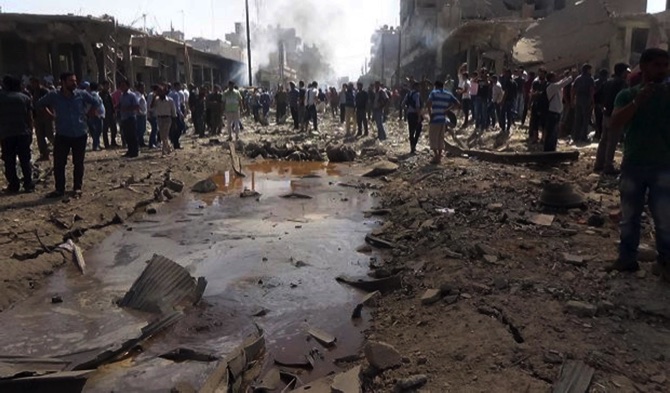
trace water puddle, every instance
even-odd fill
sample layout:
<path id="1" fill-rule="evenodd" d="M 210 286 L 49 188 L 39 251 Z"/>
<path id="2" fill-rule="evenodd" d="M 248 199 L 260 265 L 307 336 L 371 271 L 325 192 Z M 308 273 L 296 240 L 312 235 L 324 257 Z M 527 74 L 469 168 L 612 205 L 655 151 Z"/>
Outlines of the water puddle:
<path id="1" fill-rule="evenodd" d="M 103 368 L 86 384 L 85 392 L 170 390 L 177 382 L 187 382 L 197 389 L 214 367 L 214 363 L 175 363 L 155 356 L 181 346 L 223 356 L 230 353 L 258 324 L 265 332 L 269 355 L 266 368 L 278 357 L 285 361 L 301 361 L 310 351 L 318 353 L 314 371 L 300 378 L 309 381 L 339 370 L 333 360 L 356 354 L 361 345 L 365 319 L 358 322 L 350 320 L 351 312 L 363 294 L 335 282 L 339 274 L 361 275 L 366 273 L 370 257 L 355 251 L 374 224 L 361 213 L 372 207 L 373 200 L 369 193 L 336 185 L 353 179 L 350 168 L 319 163 L 261 162 L 243 168 L 247 176 L 242 178 L 224 172 L 212 177 L 219 186 L 219 192 L 203 196 L 190 195 L 180 204 L 147 222 L 134 224 L 113 234 L 86 255 L 90 270 L 84 278 L 69 267 L 58 272 L 36 296 L 0 316 L 3 329 L 0 340 L 6 355 L 52 356 L 92 350 L 132 337 L 150 317 L 116 307 L 113 302 L 124 294 L 155 252 L 184 265 L 194 277 L 205 276 L 209 283 L 202 302 L 175 326 L 153 341 L 134 359 Z M 308 327 L 318 328 L 337 336 L 337 345 L 328 350 L 307 336 Z M 239 194 L 246 189 L 261 193 L 256 198 L 240 198 Z M 50 304 L 54 293 L 63 296 L 63 304 Z M 282 198 L 289 193 L 300 193 L 311 198 Z"/>

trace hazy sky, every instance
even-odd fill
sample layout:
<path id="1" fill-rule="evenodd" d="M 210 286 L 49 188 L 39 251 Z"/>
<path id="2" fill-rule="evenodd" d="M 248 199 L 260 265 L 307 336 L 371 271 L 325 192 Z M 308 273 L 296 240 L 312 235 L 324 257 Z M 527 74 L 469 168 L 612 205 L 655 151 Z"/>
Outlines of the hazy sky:
<path id="1" fill-rule="evenodd" d="M 251 20 L 263 23 L 281 24 L 287 9 L 301 7 L 300 17 L 313 14 L 315 22 L 305 22 L 296 27 L 299 31 L 308 25 L 307 31 L 302 31 L 303 41 L 309 42 L 318 36 L 319 41 L 328 42 L 331 47 L 328 52 L 332 54 L 331 62 L 339 75 L 358 76 L 365 59 L 370 54 L 370 38 L 376 27 L 383 24 L 396 25 L 399 18 L 399 0 L 249 0 Z M 141 28 L 143 24 L 142 14 L 147 14 L 147 27 L 161 31 L 170 29 L 171 24 L 180 31 L 184 23 L 187 37 L 198 36 L 224 39 L 226 33 L 232 32 L 236 21 L 244 21 L 244 0 L 122 0 L 102 1 L 80 0 L 0 0 L 3 12 L 92 15 L 97 16 L 108 14 L 115 16 L 121 23 Z"/>
<path id="2" fill-rule="evenodd" d="M 399 18 L 399 0 L 249 0 L 252 21 L 279 23 L 283 20 L 289 19 L 296 23 L 304 41 L 327 42 L 330 47 L 326 52 L 332 53 L 331 62 L 339 75 L 358 76 L 362 65 L 370 50 L 370 37 L 376 27 L 385 24 L 396 25 Z M 147 27 L 159 30 L 168 30 L 171 24 L 180 31 L 184 22 L 187 37 L 198 36 L 223 39 L 225 33 L 233 31 L 235 21 L 244 21 L 244 0 L 115 0 L 109 1 L 75 0 L 0 0 L 0 6 L 4 12 L 93 15 L 98 16 L 106 13 L 115 16 L 122 23 L 141 28 L 143 24 L 142 14 L 147 14 Z M 650 12 L 662 11 L 665 6 L 665 0 L 648 0 Z M 301 7 L 300 12 L 286 17 L 293 7 Z M 306 22 L 305 15 L 314 15 Z"/>

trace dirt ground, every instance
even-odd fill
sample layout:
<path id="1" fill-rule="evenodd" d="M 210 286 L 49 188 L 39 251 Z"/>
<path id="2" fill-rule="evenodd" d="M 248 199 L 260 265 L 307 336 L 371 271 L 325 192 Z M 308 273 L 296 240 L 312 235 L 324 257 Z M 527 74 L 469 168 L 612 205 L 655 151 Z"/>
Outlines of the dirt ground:
<path id="1" fill-rule="evenodd" d="M 373 234 L 396 244 L 373 270 L 376 277 L 401 272 L 404 288 L 381 298 L 366 338 L 391 344 L 402 354 L 402 366 L 374 376 L 364 387 L 367 392 L 393 392 L 399 379 L 425 373 L 428 381 L 417 392 L 547 392 L 559 378 L 562 365 L 569 360 L 582 361 L 596 370 L 589 392 L 626 392 L 667 391 L 670 350 L 670 288 L 651 273 L 652 251 L 643 253 L 643 270 L 634 274 L 604 273 L 604 267 L 616 257 L 619 211 L 617 179 L 591 174 L 594 146 L 581 147 L 579 162 L 548 167 L 494 164 L 461 157 L 451 157 L 438 166 L 428 164 L 427 138 L 422 138 L 418 155 L 408 155 L 405 126 L 394 115 L 388 122 L 389 140 L 381 144 L 370 138 L 345 140 L 360 153 L 357 161 L 370 165 L 386 159 L 399 163 L 397 172 L 370 182 L 376 185 L 380 208 L 390 209 Z M 51 179 L 39 185 L 36 194 L 0 197 L 0 242 L 4 249 L 1 268 L 0 310 L 28 294 L 64 261 L 60 254 L 45 252 L 71 236 L 85 249 L 96 243 L 120 223 L 143 218 L 166 172 L 189 186 L 205 177 L 230 168 L 227 147 L 186 137 L 185 149 L 169 159 L 160 159 L 160 153 L 147 153 L 136 159 L 121 159 L 122 151 L 88 153 L 83 199 L 66 202 L 42 199 L 54 184 Z M 251 158 L 292 155 L 291 160 L 325 158 L 325 145 L 345 141 L 343 127 L 328 118 L 317 135 L 295 134 L 288 125 L 261 127 L 248 125 L 239 149 Z M 545 180 L 569 180 L 586 195 L 587 202 L 578 209 L 546 209 L 538 201 Z M 653 226 L 645 216 L 642 243 L 653 248 Z M 429 289 L 440 289 L 439 301 L 423 306 L 421 297 Z M 519 130 L 506 150 L 523 150 L 523 130 Z M 550 225 L 534 224 L 536 214 L 553 215 Z M 133 176 L 130 187 L 119 186 Z M 493 145 L 489 134 L 483 145 Z"/>
<path id="2" fill-rule="evenodd" d="M 80 199 L 45 199 L 44 195 L 53 190 L 53 178 L 51 174 L 51 163 L 39 163 L 39 173 L 44 174 L 44 181 L 38 183 L 36 193 L 0 196 L 0 243 L 2 250 L 0 269 L 0 310 L 4 310 L 17 301 L 29 295 L 40 283 L 42 279 L 64 263 L 64 259 L 59 251 L 49 252 L 69 238 L 85 250 L 93 246 L 121 224 L 144 218 L 152 208 L 160 209 L 162 203 L 155 198 L 156 187 L 162 187 L 167 172 L 174 179 L 184 182 L 187 189 L 197 181 L 221 171 L 230 169 L 229 151 L 221 145 L 209 145 L 209 139 L 197 140 L 186 136 L 183 149 L 166 158 L 162 158 L 160 150 L 146 151 L 139 158 L 129 159 L 121 157 L 125 150 L 87 151 L 83 195 Z M 67 166 L 68 185 L 72 185 L 71 166 Z"/>

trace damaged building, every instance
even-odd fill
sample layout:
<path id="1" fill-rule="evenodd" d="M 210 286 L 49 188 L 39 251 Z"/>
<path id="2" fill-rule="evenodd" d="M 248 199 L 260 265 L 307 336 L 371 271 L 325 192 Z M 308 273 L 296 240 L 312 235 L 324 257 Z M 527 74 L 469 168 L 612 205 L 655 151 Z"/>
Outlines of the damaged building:
<path id="1" fill-rule="evenodd" d="M 230 79 L 237 80 L 243 76 L 245 66 L 240 60 L 196 49 L 182 42 L 161 36 L 147 34 L 143 31 L 120 25 L 113 17 L 105 16 L 100 18 L 69 15 L 40 15 L 0 13 L 0 73 L 11 73 L 16 75 L 31 76 L 52 80 L 64 71 L 74 71 L 82 80 L 95 81 L 109 80 L 114 83 L 120 78 L 128 78 L 132 83 L 140 81 L 148 84 L 176 80 L 199 84 L 222 83 Z"/>
<path id="2" fill-rule="evenodd" d="M 563 68 L 589 61 L 598 66 L 608 67 L 620 60 L 635 64 L 644 47 L 666 45 L 668 35 L 665 26 L 665 13 L 653 15 L 646 14 L 647 0 L 401 0 L 400 18 L 401 50 L 400 75 L 418 78 L 444 78 L 449 75 L 454 76 L 461 64 L 467 63 L 470 71 L 483 67 L 498 71 L 508 66 L 523 65 L 531 68 L 545 65 L 550 68 Z"/>

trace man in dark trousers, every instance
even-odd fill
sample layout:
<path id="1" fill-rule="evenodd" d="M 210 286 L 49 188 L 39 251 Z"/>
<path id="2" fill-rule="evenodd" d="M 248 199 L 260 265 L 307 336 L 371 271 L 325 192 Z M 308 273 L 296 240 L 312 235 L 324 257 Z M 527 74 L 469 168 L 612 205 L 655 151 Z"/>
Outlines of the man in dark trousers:
<path id="1" fill-rule="evenodd" d="M 32 115 L 33 108 L 31 98 L 22 92 L 20 79 L 9 75 L 4 77 L 2 82 L 4 90 L 0 90 L 0 145 L 2 152 L 2 158 L 4 162 L 5 176 L 9 185 L 3 190 L 8 193 L 18 193 L 20 188 L 20 181 L 16 169 L 16 159 L 19 159 L 23 176 L 23 187 L 26 192 L 34 192 L 34 186 L 32 180 L 31 151 L 33 120 Z"/>
<path id="2" fill-rule="evenodd" d="M 422 103 L 419 90 L 420 86 L 418 82 L 412 81 L 411 89 L 404 98 L 402 104 L 406 111 L 406 116 L 409 132 L 409 137 L 411 153 L 414 154 L 417 146 L 422 129 L 422 121 L 421 117 Z"/>
<path id="3" fill-rule="evenodd" d="M 53 119 L 49 118 L 44 112 L 33 112 L 33 121 L 35 133 L 35 136 L 40 154 L 38 161 L 49 161 L 50 157 L 48 143 L 53 144 L 54 137 L 53 126 L 54 128 Z M 39 79 L 35 78 L 31 78 L 30 82 L 31 84 L 28 89 L 32 98 L 33 108 L 40 99 L 49 93 L 49 90 L 40 83 Z"/>
<path id="4" fill-rule="evenodd" d="M 118 146 L 117 142 L 116 142 L 118 130 L 117 126 L 116 111 L 110 91 L 110 85 L 109 81 L 103 81 L 100 85 L 100 94 L 99 94 L 105 108 L 105 117 L 103 123 L 103 141 L 105 149 L 112 148 L 117 148 Z"/>
<path id="5" fill-rule="evenodd" d="M 293 129 L 297 131 L 300 127 L 300 94 L 301 96 L 300 90 L 297 89 L 294 82 L 290 82 L 290 88 L 288 94 L 288 98 L 291 115 L 293 122 Z"/>
<path id="6" fill-rule="evenodd" d="M 130 86 L 128 80 L 122 80 L 120 83 L 120 88 L 122 92 L 119 103 L 119 108 L 118 108 L 121 130 L 125 138 L 128 148 L 127 152 L 123 157 L 133 158 L 139 156 L 139 142 L 137 134 L 137 117 L 139 112 L 140 106 L 139 98 L 135 93 L 130 91 Z"/>
<path id="7" fill-rule="evenodd" d="M 359 82 L 357 84 L 357 92 L 355 96 L 357 125 L 358 129 L 357 136 L 369 136 L 368 127 L 368 121 L 367 114 L 368 110 L 369 96 L 368 92 L 364 88 L 363 83 Z"/>
<path id="8" fill-rule="evenodd" d="M 670 56 L 666 50 L 654 48 L 645 50 L 641 55 L 639 65 L 642 75 L 642 84 L 621 91 L 616 98 L 611 120 L 611 127 L 625 127 L 625 138 L 620 186 L 621 214 L 619 254 L 617 261 L 607 270 L 628 271 L 635 271 L 639 269 L 638 258 L 638 250 L 641 232 L 642 216 L 648 201 L 649 211 L 655 227 L 657 262 L 651 272 L 658 273 L 665 281 L 670 282 L 670 210 L 667 206 L 670 202 L 670 138 L 668 138 L 668 128 L 670 124 L 670 96 L 666 79 L 669 70 Z"/>
<path id="9" fill-rule="evenodd" d="M 64 196 L 66 183 L 65 170 L 68 157 L 71 150 L 74 169 L 73 180 L 73 196 L 78 199 L 81 195 L 83 183 L 85 154 L 88 136 L 87 115 L 87 108 L 97 106 L 98 102 L 91 94 L 83 90 L 77 90 L 77 78 L 73 73 L 67 72 L 60 76 L 61 90 L 51 92 L 42 98 L 37 104 L 37 109 L 46 111 L 55 121 L 55 132 L 53 158 L 54 164 L 55 191 L 48 194 L 46 198 L 56 198 Z"/>
<path id="10" fill-rule="evenodd" d="M 594 166 L 594 172 L 602 172 L 607 175 L 618 175 L 619 171 L 614 167 L 614 158 L 617 146 L 621 140 L 623 129 L 622 127 L 611 127 L 611 119 L 614 108 L 615 99 L 620 92 L 627 87 L 627 78 L 630 73 L 629 65 L 622 63 L 617 63 L 614 68 L 614 76 L 606 82 L 602 89 L 603 118 L 602 123 L 603 131 L 599 143 Z"/>

